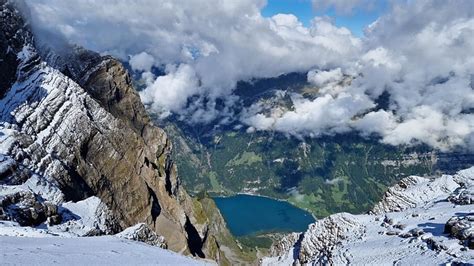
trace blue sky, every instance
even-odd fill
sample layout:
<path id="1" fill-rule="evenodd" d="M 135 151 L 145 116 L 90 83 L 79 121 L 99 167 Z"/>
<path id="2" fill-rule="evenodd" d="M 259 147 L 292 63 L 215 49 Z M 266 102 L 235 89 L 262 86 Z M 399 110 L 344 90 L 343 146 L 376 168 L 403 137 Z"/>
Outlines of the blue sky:
<path id="1" fill-rule="evenodd" d="M 262 14 L 268 17 L 280 13 L 290 13 L 296 15 L 305 26 L 309 26 L 311 19 L 317 16 L 328 16 L 332 18 L 337 26 L 343 26 L 352 31 L 352 33 L 360 37 L 363 36 L 363 31 L 365 27 L 373 22 L 386 10 L 387 6 L 386 1 L 376 1 L 376 6 L 370 10 L 365 10 L 361 8 L 355 8 L 353 14 L 344 14 L 346 15 L 338 14 L 333 8 L 323 11 L 316 11 L 312 8 L 311 0 L 267 0 L 267 6 L 262 10 Z"/>

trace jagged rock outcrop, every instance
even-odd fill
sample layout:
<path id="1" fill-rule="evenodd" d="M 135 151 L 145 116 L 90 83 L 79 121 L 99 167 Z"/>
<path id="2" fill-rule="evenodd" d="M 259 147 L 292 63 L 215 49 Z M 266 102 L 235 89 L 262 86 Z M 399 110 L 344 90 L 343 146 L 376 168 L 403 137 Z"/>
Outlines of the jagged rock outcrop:
<path id="1" fill-rule="evenodd" d="M 134 226 L 128 228 L 116 235 L 116 236 L 127 239 L 143 242 L 153 246 L 157 246 L 163 248 L 167 248 L 166 242 L 164 237 L 157 235 L 147 224 L 141 223 Z"/>
<path id="2" fill-rule="evenodd" d="M 118 222 L 118 227 L 112 227 L 110 233 L 143 222 L 158 234 L 164 236 L 170 249 L 199 256 L 205 255 L 202 251 L 207 232 L 207 224 L 197 224 L 191 199 L 181 187 L 175 166 L 171 159 L 172 146 L 164 131 L 152 125 L 136 91 L 132 87 L 127 71 L 117 60 L 78 48 L 72 49 L 70 53 L 57 55 L 51 50 L 45 55 L 38 52 L 29 28 L 11 2 L 0 0 L 0 106 L 0 173 L 2 189 L 5 193 L 13 186 L 21 186 L 41 202 L 47 202 L 60 206 L 67 201 L 77 201 L 96 196 L 106 205 Z M 33 178 L 39 182 L 29 186 L 23 185 Z"/>
<path id="3" fill-rule="evenodd" d="M 455 216 L 449 219 L 446 223 L 444 229 L 445 233 L 462 241 L 466 241 L 470 244 L 468 245 L 470 249 L 474 249 L 473 243 L 474 241 L 474 213 L 462 217 L 458 216 Z"/>
<path id="4" fill-rule="evenodd" d="M 449 201 L 458 205 L 465 205 L 474 204 L 474 192 L 465 190 L 463 190 L 458 193 L 459 194 L 454 194 L 448 197 L 448 199 Z"/>
<path id="5" fill-rule="evenodd" d="M 22 226 L 36 226 L 45 222 L 49 225 L 54 225 L 58 224 L 62 221 L 62 217 L 60 213 L 58 213 L 58 207 L 51 203 L 42 201 L 30 191 L 20 191 L 0 197 L 0 220 L 12 220 L 19 223 Z"/>
<path id="6" fill-rule="evenodd" d="M 307 235 L 300 241 L 299 254 L 299 259 L 301 263 L 306 263 L 310 262 L 320 264 L 330 264 L 334 263 L 332 260 L 332 253 L 337 248 L 340 241 L 345 239 L 349 233 L 355 235 L 362 236 L 364 228 L 352 215 L 345 213 L 333 215 L 316 223 L 310 224 L 308 231 L 313 232 L 309 235 Z"/>
<path id="7" fill-rule="evenodd" d="M 402 179 L 395 185 L 387 190 L 383 196 L 382 200 L 373 207 L 370 213 L 381 214 L 388 212 L 398 212 L 424 204 L 434 198 L 452 193 L 459 185 L 451 176 L 445 175 L 438 178 L 433 179 L 415 176 L 410 176 Z"/>
<path id="8" fill-rule="evenodd" d="M 17 54 L 21 52 L 25 43 L 28 43 L 32 41 L 32 35 L 21 18 L 16 10 L 5 10 L 6 1 L 1 1 L 0 3 L 2 11 L 0 13 L 0 21 L 4 22 L 8 21 L 8 23 L 2 23 L 0 26 L 1 29 L 0 34 L 0 55 L 1 60 L 0 61 L 0 85 L 0 99 L 16 80 L 16 74 L 19 62 Z"/>
<path id="9" fill-rule="evenodd" d="M 471 195 L 474 190 L 474 167 L 460 171 L 454 175 L 444 175 L 440 177 L 426 178 L 412 176 L 403 179 L 397 184 L 388 190 L 384 197 L 369 214 L 364 215 L 336 214 L 320 220 L 309 226 L 308 230 L 297 237 L 293 236 L 285 238 L 274 247 L 280 254 L 273 252 L 271 256 L 262 260 L 262 265 L 325 265 L 360 264 L 373 265 L 390 264 L 405 265 L 459 263 L 474 263 L 473 236 L 473 206 L 470 200 L 451 200 L 461 195 Z"/>
<path id="10" fill-rule="evenodd" d="M 59 70 L 66 75 L 75 81 L 83 88 L 110 113 L 115 117 L 127 123 L 140 134 L 143 131 L 145 126 L 149 126 L 150 120 L 141 101 L 137 92 L 133 87 L 129 74 L 121 62 L 110 56 L 104 56 L 75 45 L 70 45 L 66 43 L 61 43 L 60 52 L 54 50 L 49 44 L 45 43 L 40 45 L 40 54 L 48 64 Z"/>
<path id="11" fill-rule="evenodd" d="M 272 257 L 277 257 L 288 252 L 288 251 L 293 249 L 293 247 L 297 242 L 301 241 L 300 237 L 303 236 L 299 233 L 292 233 L 284 236 L 278 241 L 271 246 L 269 255 Z"/>

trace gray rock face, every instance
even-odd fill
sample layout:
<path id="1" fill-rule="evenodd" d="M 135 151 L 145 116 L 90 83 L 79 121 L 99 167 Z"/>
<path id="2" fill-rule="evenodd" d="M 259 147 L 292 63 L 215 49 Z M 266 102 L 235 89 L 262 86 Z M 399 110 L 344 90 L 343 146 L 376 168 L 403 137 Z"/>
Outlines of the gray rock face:
<path id="1" fill-rule="evenodd" d="M 422 205 L 432 200 L 432 198 L 441 195 L 446 194 L 446 192 L 451 192 L 458 188 L 459 184 L 449 176 L 443 176 L 434 180 L 427 178 L 415 176 L 409 176 L 401 180 L 395 185 L 389 188 L 385 193 L 381 201 L 376 204 L 370 213 L 375 214 L 381 214 L 389 212 L 399 212 L 404 210 Z"/>
<path id="2" fill-rule="evenodd" d="M 474 192 L 463 189 L 461 190 L 460 190 L 458 194 L 454 194 L 449 197 L 448 198 L 449 201 L 455 204 L 460 205 L 467 205 L 474 204 Z"/>
<path id="3" fill-rule="evenodd" d="M 346 238 L 346 234 L 349 232 L 357 232 L 357 234 L 362 235 L 363 233 L 363 226 L 350 214 L 341 213 L 336 215 L 331 216 L 317 223 L 310 225 L 308 230 L 312 233 L 307 235 L 300 241 L 299 256 L 299 261 L 302 263 L 330 264 L 334 263 L 332 259 L 333 250 L 337 248 L 337 246 L 342 239 Z"/>
<path id="4" fill-rule="evenodd" d="M 50 51 L 45 61 L 36 48 L 28 28 L 15 8 L 5 0 L 0 0 L 0 62 L 1 84 L 0 105 L 0 184 L 7 186 L 23 184 L 34 176 L 40 180 L 39 184 L 30 188 L 35 198 L 57 204 L 70 200 L 77 201 L 93 196 L 98 196 L 112 212 L 120 226 L 111 228 L 112 233 L 138 223 L 145 223 L 155 232 L 165 237 L 169 248 L 175 251 L 203 255 L 201 249 L 207 226 L 196 224 L 192 200 L 181 187 L 175 166 L 171 159 L 172 146 L 163 130 L 152 125 L 124 67 L 115 59 L 77 48 L 66 55 L 56 55 Z M 44 220 L 42 215 L 40 219 L 32 218 L 32 224 Z M 51 222 L 57 222 L 57 218 L 50 218 Z"/>
<path id="5" fill-rule="evenodd" d="M 1 8 L 0 17 L 0 21 L 9 21 L 9 23 L 2 23 L 0 26 L 0 50 L 0 69 L 2 70 L 0 73 L 0 99 L 16 80 L 16 73 L 19 62 L 18 61 L 17 54 L 22 51 L 24 45 L 32 42 L 32 36 L 23 20 L 15 9 L 6 8 L 7 2 L 6 0 L 2 0 L 0 3 Z"/>
<path id="6" fill-rule="evenodd" d="M 164 237 L 158 235 L 147 225 L 142 223 L 126 229 L 117 235 L 122 238 L 138 241 L 146 243 L 153 246 L 156 246 L 167 249 L 167 245 Z"/>
<path id="7" fill-rule="evenodd" d="M 51 66 L 59 70 L 76 82 L 87 91 L 89 95 L 97 101 L 104 108 L 115 117 L 122 120 L 127 123 L 139 133 L 141 133 L 146 125 L 150 124 L 150 120 L 147 114 L 136 90 L 133 88 L 130 77 L 127 71 L 121 63 L 112 57 L 108 56 L 101 56 L 97 53 L 85 49 L 81 47 L 71 45 L 64 43 L 60 55 L 47 44 L 42 44 L 39 51 L 43 59 Z"/>
<path id="8" fill-rule="evenodd" d="M 474 238 L 474 214 L 461 217 L 459 216 L 455 216 L 451 218 L 446 222 L 444 230 L 445 233 L 460 240 L 464 240 L 472 242 Z M 472 250 L 473 248 L 471 245 L 470 247 Z"/>
<path id="9" fill-rule="evenodd" d="M 57 206 L 49 202 L 44 202 L 37 196 L 30 192 L 20 191 L 0 198 L 0 220 L 10 220 L 18 222 L 21 226 L 36 226 L 46 221 L 50 225 L 55 225 L 60 223 L 62 219 L 61 215 L 58 211 Z"/>

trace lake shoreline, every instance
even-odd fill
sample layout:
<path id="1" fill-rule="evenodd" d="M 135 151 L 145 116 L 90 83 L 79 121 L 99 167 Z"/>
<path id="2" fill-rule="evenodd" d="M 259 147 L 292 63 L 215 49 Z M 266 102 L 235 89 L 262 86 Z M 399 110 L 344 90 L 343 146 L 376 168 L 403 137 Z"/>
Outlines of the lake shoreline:
<path id="1" fill-rule="evenodd" d="M 307 212 L 312 216 L 315 221 L 319 220 L 311 210 L 305 208 L 301 208 L 301 207 L 288 200 L 279 198 L 275 198 L 270 196 L 258 194 L 259 193 L 245 192 L 238 192 L 230 194 L 220 194 L 216 192 L 210 192 L 217 195 L 215 196 L 210 195 L 211 199 L 218 198 L 227 198 L 232 197 L 238 195 L 245 195 L 252 196 L 261 197 L 269 199 L 288 203 L 293 206 Z"/>
<path id="2" fill-rule="evenodd" d="M 259 235 L 267 233 L 280 233 L 303 232 L 307 230 L 308 226 L 316 221 L 314 214 L 296 206 L 285 200 L 272 198 L 267 196 L 256 195 L 252 193 L 235 193 L 234 195 L 216 196 L 212 197 L 234 236 L 238 237 L 252 235 Z"/>

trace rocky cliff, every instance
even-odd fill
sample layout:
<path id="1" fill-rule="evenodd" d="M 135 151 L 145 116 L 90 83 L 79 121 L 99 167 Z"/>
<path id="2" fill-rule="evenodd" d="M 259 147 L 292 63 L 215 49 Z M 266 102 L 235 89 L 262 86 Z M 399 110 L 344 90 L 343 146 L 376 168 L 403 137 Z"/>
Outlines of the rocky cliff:
<path id="1" fill-rule="evenodd" d="M 105 57 L 78 47 L 71 47 L 68 53 L 55 53 L 53 49 L 38 49 L 28 24 L 10 1 L 0 0 L 0 210 L 0 219 L 18 222 L 22 216 L 22 225 L 56 224 L 75 219 L 73 215 L 65 215 L 66 203 L 82 201 L 95 196 L 106 206 L 108 215 L 107 222 L 93 231 L 85 234 L 106 234 L 115 233 L 135 224 L 144 223 L 164 239 L 169 249 L 201 257 L 206 257 L 208 222 L 198 223 L 195 213 L 195 204 L 181 186 L 174 163 L 171 159 L 172 146 L 165 132 L 151 123 L 137 93 L 132 86 L 127 72 L 120 62 L 111 57 Z"/>
<path id="2" fill-rule="evenodd" d="M 387 264 L 406 265 L 427 264 L 431 265 L 451 263 L 474 263 L 474 215 L 473 210 L 474 196 L 474 167 L 453 174 L 430 178 L 412 176 L 405 178 L 386 192 L 382 200 L 366 215 L 353 215 L 346 213 L 339 213 L 318 221 L 311 225 L 305 233 L 288 236 L 272 248 L 273 257 L 263 259 L 263 265 L 313 265 L 330 264 L 383 265 Z"/>

